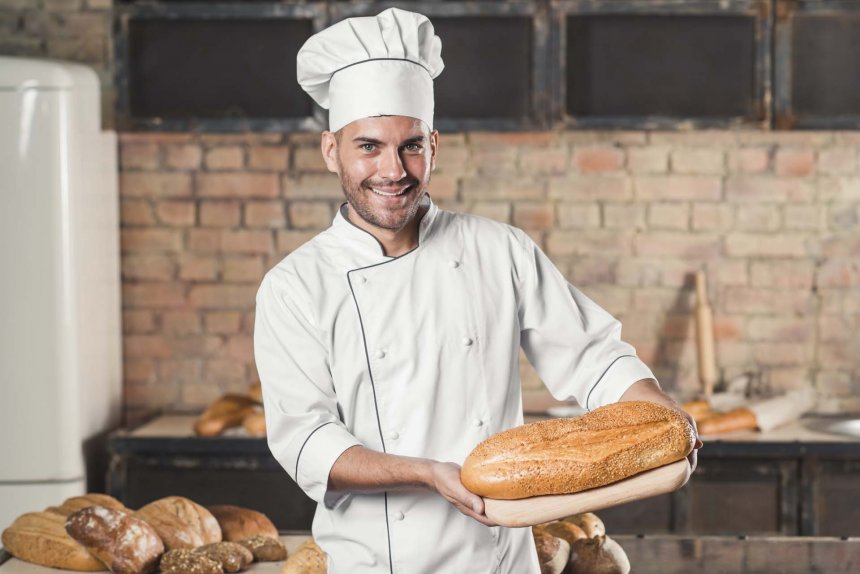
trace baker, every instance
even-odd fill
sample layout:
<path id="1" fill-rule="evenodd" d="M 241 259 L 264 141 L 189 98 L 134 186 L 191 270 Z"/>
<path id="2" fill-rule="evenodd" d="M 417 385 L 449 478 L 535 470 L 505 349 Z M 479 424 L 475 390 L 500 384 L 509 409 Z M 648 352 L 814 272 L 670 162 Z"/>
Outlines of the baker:
<path id="1" fill-rule="evenodd" d="M 620 338 L 621 324 L 569 283 L 533 241 L 521 230 L 479 217 L 440 210 L 431 200 L 431 173 L 437 161 L 439 138 L 434 126 L 433 80 L 442 72 L 441 44 L 429 19 L 419 14 L 391 8 L 373 17 L 350 18 L 310 37 L 298 54 L 298 81 L 314 100 L 329 111 L 329 130 L 322 133 L 321 151 L 328 170 L 338 174 L 346 199 L 329 227 L 268 271 L 258 291 L 254 340 L 256 362 L 262 384 L 269 445 L 274 456 L 305 493 L 319 503 L 313 523 L 313 537 L 328 556 L 329 573 L 539 573 L 539 566 L 530 530 L 496 527 L 484 514 L 482 499 L 465 489 L 459 478 L 459 466 L 479 441 L 523 422 L 518 356 L 520 346 L 552 394 L 559 399 L 574 398 L 589 410 L 619 400 L 651 400 L 679 408 L 660 389 L 651 371 Z"/>

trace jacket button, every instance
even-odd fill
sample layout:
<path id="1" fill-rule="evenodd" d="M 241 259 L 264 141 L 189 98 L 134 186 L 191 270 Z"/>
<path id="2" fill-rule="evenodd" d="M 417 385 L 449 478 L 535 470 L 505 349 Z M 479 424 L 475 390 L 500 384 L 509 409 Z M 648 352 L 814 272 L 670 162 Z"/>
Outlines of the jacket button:
<path id="1" fill-rule="evenodd" d="M 474 341 L 470 338 L 468 337 L 464 337 L 462 342 L 464 346 L 468 347 L 472 345 Z"/>
<path id="2" fill-rule="evenodd" d="M 399 433 L 395 432 L 393 432 L 389 434 L 389 438 L 392 440 L 396 440 L 399 439 Z"/>
<path id="3" fill-rule="evenodd" d="M 404 513 L 400 511 L 399 511 L 395 513 L 394 518 L 395 520 L 400 521 L 404 519 L 405 517 Z"/>
<path id="4" fill-rule="evenodd" d="M 483 421 L 481 419 L 475 418 L 473 421 L 474 426 L 479 427 L 480 427 L 483 425 Z"/>
<path id="5" fill-rule="evenodd" d="M 455 269 L 459 267 L 460 263 L 456 260 L 451 260 L 449 263 L 450 267 Z"/>
<path id="6" fill-rule="evenodd" d="M 367 282 L 367 278 L 364 276 L 360 276 L 359 278 L 359 282 L 360 284 L 364 284 Z"/>
<path id="7" fill-rule="evenodd" d="M 385 351 L 381 349 L 379 349 L 375 351 L 374 356 L 375 358 L 380 359 L 384 358 L 385 356 Z"/>

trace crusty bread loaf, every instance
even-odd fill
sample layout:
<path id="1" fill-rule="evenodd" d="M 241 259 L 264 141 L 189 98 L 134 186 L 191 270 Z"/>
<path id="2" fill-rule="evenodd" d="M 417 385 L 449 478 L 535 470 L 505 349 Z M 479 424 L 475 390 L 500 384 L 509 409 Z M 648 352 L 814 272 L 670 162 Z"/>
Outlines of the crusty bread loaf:
<path id="1" fill-rule="evenodd" d="M 257 407 L 256 409 L 245 416 L 242 422 L 242 427 L 247 431 L 249 435 L 256 437 L 266 437 L 266 430 L 265 415 L 261 407 Z"/>
<path id="2" fill-rule="evenodd" d="M 105 494 L 89 493 L 84 495 L 72 497 L 67 499 L 59 506 L 48 507 L 45 511 L 56 513 L 66 517 L 84 508 L 91 506 L 100 506 L 123 510 L 127 509 L 123 504 L 113 497 Z"/>
<path id="3" fill-rule="evenodd" d="M 747 430 L 754 430 L 757 426 L 756 414 L 751 410 L 745 407 L 741 407 L 722 413 L 715 414 L 700 422 L 697 422 L 699 433 L 703 435 L 710 435 L 742 431 Z"/>
<path id="4" fill-rule="evenodd" d="M 261 535 L 276 539 L 278 538 L 278 531 L 269 518 L 263 513 L 250 509 L 232 505 L 215 505 L 207 508 L 215 518 L 220 526 L 224 540 L 237 542 L 255 535 Z"/>
<path id="5" fill-rule="evenodd" d="M 698 423 L 714 414 L 710 404 L 707 400 L 701 399 L 699 400 L 689 401 L 682 404 L 682 407 L 684 411 L 691 415 L 698 425 Z"/>
<path id="6" fill-rule="evenodd" d="M 606 405 L 578 418 L 546 420 L 528 424 L 499 433 L 480 443 L 467 458 L 461 470 L 461 482 L 471 491 L 479 495 L 496 499 L 518 499 L 551 494 L 568 494 L 610 484 L 654 468 L 680 460 L 692 451 L 695 438 L 693 429 L 680 412 L 651 402 L 629 401 Z"/>
<path id="7" fill-rule="evenodd" d="M 246 568 L 253 562 L 253 554 L 241 544 L 234 542 L 221 542 L 209 544 L 199 547 L 193 551 L 202 554 L 220 563 L 224 571 L 230 573 L 240 572 Z"/>
<path id="8" fill-rule="evenodd" d="M 85 547 L 107 565 L 111 571 L 117 574 L 147 574 L 155 571 L 164 549 L 163 543 L 153 528 L 127 511 L 97 506 L 90 506 L 74 513 L 67 518 L 65 526 L 67 533 Z"/>
<path id="9" fill-rule="evenodd" d="M 300 546 L 293 553 L 286 561 L 279 574 L 325 574 L 327 570 L 327 560 L 325 554 L 313 539 L 309 539 Z"/>
<path id="10" fill-rule="evenodd" d="M 533 527 L 533 533 L 543 532 L 564 540 L 570 544 L 579 539 L 588 537 L 582 528 L 569 522 L 556 521 Z"/>
<path id="11" fill-rule="evenodd" d="M 65 529 L 66 517 L 58 513 L 46 512 L 31 512 L 19 516 L 2 534 L 2 546 L 12 555 L 21 560 L 48 567 L 80 571 L 106 571 L 107 567 L 67 533 Z"/>
<path id="12" fill-rule="evenodd" d="M 170 496 L 152 502 L 137 510 L 136 515 L 152 526 L 162 539 L 168 550 L 179 549 L 193 549 L 203 545 L 222 541 L 221 530 L 215 517 L 204 507 L 186 498 L 177 496 Z"/>
<path id="13" fill-rule="evenodd" d="M 281 561 L 287 559 L 287 549 L 280 540 L 260 535 L 256 535 L 238 542 L 252 553 L 254 561 L 259 562 Z"/>
<path id="14" fill-rule="evenodd" d="M 218 436 L 228 429 L 240 426 L 245 416 L 254 411 L 257 401 L 245 395 L 227 394 L 211 403 L 195 422 L 194 431 L 199 436 Z"/>
<path id="15" fill-rule="evenodd" d="M 540 530 L 533 530 L 533 536 L 538 556 L 541 572 L 541 574 L 560 574 L 564 569 L 567 564 L 570 553 L 570 545 L 567 541 Z"/>

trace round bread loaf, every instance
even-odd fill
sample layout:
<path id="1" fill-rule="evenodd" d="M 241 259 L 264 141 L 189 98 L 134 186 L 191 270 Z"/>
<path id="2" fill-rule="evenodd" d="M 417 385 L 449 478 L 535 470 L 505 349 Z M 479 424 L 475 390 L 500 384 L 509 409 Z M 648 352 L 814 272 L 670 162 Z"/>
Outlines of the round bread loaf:
<path id="1" fill-rule="evenodd" d="M 66 532 L 107 565 L 111 571 L 117 574 L 147 574 L 154 571 L 164 550 L 164 545 L 154 529 L 145 522 L 126 511 L 97 506 L 91 506 L 74 513 L 67 518 L 65 526 Z"/>
<path id="2" fill-rule="evenodd" d="M 84 508 L 91 506 L 99 506 L 122 510 L 126 510 L 125 506 L 116 499 L 106 494 L 89 493 L 84 495 L 72 497 L 65 500 L 60 506 L 47 508 L 45 512 L 51 512 L 59 514 L 66 517 Z"/>
<path id="3" fill-rule="evenodd" d="M 240 572 L 253 562 L 253 554 L 241 544 L 233 542 L 219 542 L 198 547 L 194 552 L 202 554 L 213 560 L 218 561 L 221 565 L 224 571 L 230 573 Z"/>
<path id="4" fill-rule="evenodd" d="M 287 559 L 287 550 L 283 543 L 276 539 L 260 535 L 256 535 L 238 542 L 253 554 L 254 561 L 259 562 L 281 561 Z"/>
<path id="5" fill-rule="evenodd" d="M 264 514 L 255 510 L 232 505 L 215 505 L 207 508 L 219 523 L 223 536 L 223 540 L 237 542 L 256 535 L 261 535 L 277 539 L 278 531 L 270 519 Z"/>
<path id="6" fill-rule="evenodd" d="M 186 498 L 177 496 L 171 496 L 157 500 L 142 507 L 135 514 L 153 527 L 162 539 L 167 549 L 193 549 L 203 545 L 222 541 L 222 536 L 220 527 L 214 516 L 204 507 Z"/>
<path id="7" fill-rule="evenodd" d="M 616 482 L 648 470 L 680 460 L 692 451 L 695 439 L 695 432 L 681 412 L 648 401 L 628 401 L 606 405 L 578 418 L 545 420 L 520 426 L 494 435 L 477 445 L 461 467 L 461 481 L 466 488 L 478 495 L 496 499 L 518 499 L 551 494 L 570 494 Z"/>
<path id="8" fill-rule="evenodd" d="M 66 517 L 59 513 L 47 512 L 33 512 L 21 515 L 6 529 L 2 532 L 2 545 L 6 551 L 18 559 L 38 565 L 67 570 L 84 571 L 104 571 L 108 568 L 83 546 L 71 537 L 65 530 Z"/>

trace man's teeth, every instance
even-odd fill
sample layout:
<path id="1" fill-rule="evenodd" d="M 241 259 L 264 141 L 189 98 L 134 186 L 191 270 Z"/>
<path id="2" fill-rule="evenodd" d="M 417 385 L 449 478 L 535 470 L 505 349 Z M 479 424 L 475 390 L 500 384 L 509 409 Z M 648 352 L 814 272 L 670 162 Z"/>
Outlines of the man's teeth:
<path id="1" fill-rule="evenodd" d="M 385 192 L 381 190 L 371 187 L 370 189 L 375 193 L 382 196 L 393 197 L 405 194 L 410 188 L 408 187 L 403 189 L 402 191 L 393 193 Z"/>

